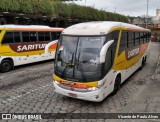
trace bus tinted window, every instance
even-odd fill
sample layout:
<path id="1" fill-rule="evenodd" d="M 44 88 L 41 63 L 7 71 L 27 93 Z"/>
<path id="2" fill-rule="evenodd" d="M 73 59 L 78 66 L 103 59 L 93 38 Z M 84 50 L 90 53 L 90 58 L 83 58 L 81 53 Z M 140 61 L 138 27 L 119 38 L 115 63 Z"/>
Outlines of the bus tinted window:
<path id="1" fill-rule="evenodd" d="M 51 36 L 52 38 L 51 39 L 52 41 L 57 39 L 56 35 L 58 34 L 55 32 L 51 32 Z"/>
<path id="2" fill-rule="evenodd" d="M 105 62 L 103 67 L 104 69 L 102 74 L 104 75 L 102 76 L 105 76 L 107 72 L 111 69 L 113 63 L 112 58 L 112 54 L 113 56 L 112 51 L 110 46 L 109 49 L 108 48 L 105 58 L 106 56 Z"/>
<path id="3" fill-rule="evenodd" d="M 30 41 L 33 42 L 37 41 L 37 33 L 35 32 L 30 32 Z"/>
<path id="4" fill-rule="evenodd" d="M 20 33 L 21 32 L 14 32 L 14 42 L 16 43 L 20 43 L 21 42 Z"/>
<path id="5" fill-rule="evenodd" d="M 121 40 L 120 41 L 119 54 L 124 50 L 127 48 L 127 40 L 128 36 L 127 38 L 128 34 L 127 36 L 127 31 L 122 31 Z"/>
<path id="6" fill-rule="evenodd" d="M 56 39 L 59 39 L 61 32 L 56 32 L 57 34 L 56 35 Z"/>
<path id="7" fill-rule="evenodd" d="M 45 32 L 38 32 L 38 41 L 44 41 L 45 40 L 44 33 Z"/>
<path id="8" fill-rule="evenodd" d="M 30 32 L 22 32 L 23 43 L 24 42 L 30 42 L 29 33 Z"/>
<path id="9" fill-rule="evenodd" d="M 140 33 L 139 32 L 135 32 L 135 46 L 138 46 L 140 43 Z"/>
<path id="10" fill-rule="evenodd" d="M 14 43 L 13 34 L 13 32 L 6 32 L 2 42 L 3 44 Z"/>
<path id="11" fill-rule="evenodd" d="M 140 32 L 140 44 L 143 44 L 144 39 L 143 32 Z"/>
<path id="12" fill-rule="evenodd" d="M 44 33 L 45 35 L 45 41 L 50 41 L 51 40 L 50 37 L 50 32 L 46 32 Z"/>
<path id="13" fill-rule="evenodd" d="M 128 47 L 133 47 L 134 45 L 134 32 L 128 32 L 128 38 L 129 36 L 128 41 Z"/>
<path id="14" fill-rule="evenodd" d="M 151 39 L 151 33 L 148 33 L 148 43 Z"/>

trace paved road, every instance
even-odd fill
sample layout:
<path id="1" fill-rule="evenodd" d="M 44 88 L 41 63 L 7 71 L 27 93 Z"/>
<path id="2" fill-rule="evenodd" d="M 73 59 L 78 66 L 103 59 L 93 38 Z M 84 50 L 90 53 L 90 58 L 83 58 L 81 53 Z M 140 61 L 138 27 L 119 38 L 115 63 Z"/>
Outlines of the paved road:
<path id="1" fill-rule="evenodd" d="M 156 64 L 158 59 L 159 43 L 152 43 L 151 48 L 151 54 L 148 61 L 143 70 L 139 70 L 132 75 L 124 84 L 122 84 L 121 88 L 118 93 L 114 96 L 109 96 L 103 101 L 99 103 L 89 102 L 75 99 L 67 97 L 57 94 L 53 91 L 52 83 L 53 65 L 53 61 L 51 61 L 30 65 L 18 67 L 14 70 L 10 72 L 6 73 L 1 73 L 0 76 L 0 113 L 8 113 L 8 112 L 12 113 L 16 112 L 17 113 L 70 113 L 97 113 L 120 112 L 129 112 L 125 108 L 134 100 L 135 96 L 139 95 L 146 85 L 148 80 L 150 80 L 154 73 L 156 68 Z M 75 121 L 86 121 L 84 120 L 72 120 Z M 55 120 L 58 121 L 64 121 L 62 120 Z M 92 119 L 87 121 L 93 121 Z M 103 122 L 104 120 L 98 120 Z M 65 121 L 70 121 L 69 119 Z"/>

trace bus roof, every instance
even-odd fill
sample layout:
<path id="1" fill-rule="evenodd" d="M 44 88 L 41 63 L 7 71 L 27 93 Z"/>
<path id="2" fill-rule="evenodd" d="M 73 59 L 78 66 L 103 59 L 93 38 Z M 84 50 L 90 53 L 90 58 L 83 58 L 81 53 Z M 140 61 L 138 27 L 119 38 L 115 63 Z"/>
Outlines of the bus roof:
<path id="1" fill-rule="evenodd" d="M 88 22 L 76 24 L 65 29 L 64 30 L 62 33 L 68 35 L 101 35 L 106 34 L 114 30 L 121 30 L 119 29 L 124 30 L 131 30 L 144 31 L 151 32 L 149 31 L 151 30 L 147 29 L 134 25 L 121 22 L 104 21 L 103 21 L 98 21 L 94 22 Z"/>
<path id="2" fill-rule="evenodd" d="M 10 30 L 11 28 L 11 30 L 22 31 L 63 31 L 63 28 L 52 27 L 40 25 L 0 25 L 0 29 L 4 29 L 8 30 L 6 29 Z"/>

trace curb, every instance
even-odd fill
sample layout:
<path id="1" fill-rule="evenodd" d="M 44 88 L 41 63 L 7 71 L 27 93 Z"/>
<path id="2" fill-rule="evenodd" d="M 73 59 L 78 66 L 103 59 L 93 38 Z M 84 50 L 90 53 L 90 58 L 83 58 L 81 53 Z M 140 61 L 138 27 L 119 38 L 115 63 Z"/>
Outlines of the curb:
<path id="1" fill-rule="evenodd" d="M 160 56 L 159 56 L 156 69 L 156 76 L 158 74 L 158 70 L 160 65 Z"/>
<path id="2" fill-rule="evenodd" d="M 152 80 L 154 80 L 156 76 L 156 74 L 157 76 L 159 71 L 160 73 L 160 71 L 157 70 L 159 70 L 160 62 L 160 55 L 158 58 L 157 65 L 155 69 L 155 71 L 153 75 L 151 77 Z"/>

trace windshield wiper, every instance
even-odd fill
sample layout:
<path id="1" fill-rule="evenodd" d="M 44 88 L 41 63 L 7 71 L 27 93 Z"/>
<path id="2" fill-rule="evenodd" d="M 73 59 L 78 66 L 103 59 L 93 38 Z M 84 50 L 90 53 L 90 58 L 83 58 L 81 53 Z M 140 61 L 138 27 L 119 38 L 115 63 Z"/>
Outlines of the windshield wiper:
<path id="1" fill-rule="evenodd" d="M 68 61 L 72 63 L 67 63 L 63 61 L 63 58 L 62 61 L 66 64 L 67 64 L 64 69 L 62 73 L 61 77 L 66 77 L 66 72 L 67 68 L 70 68 L 68 67 L 72 68 L 74 66 L 73 63 L 73 57 L 74 53 L 70 52 L 72 56 L 71 55 L 71 60 Z"/>
<path id="2" fill-rule="evenodd" d="M 82 63 L 79 61 L 79 60 L 81 53 L 79 51 L 77 62 L 76 60 L 76 65 L 78 71 L 78 65 Z M 86 81 L 86 80 L 85 76 L 83 72 L 79 70 L 81 73 L 82 81 Z M 74 69 L 75 71 L 75 68 Z"/>

